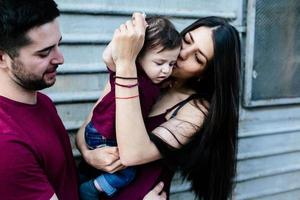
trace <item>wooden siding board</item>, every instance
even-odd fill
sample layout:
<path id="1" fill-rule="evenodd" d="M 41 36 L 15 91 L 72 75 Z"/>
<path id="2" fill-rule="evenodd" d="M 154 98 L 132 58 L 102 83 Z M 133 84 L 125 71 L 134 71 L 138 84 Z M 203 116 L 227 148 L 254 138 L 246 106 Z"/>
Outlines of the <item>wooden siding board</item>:
<path id="1" fill-rule="evenodd" d="M 101 67 L 105 67 L 105 65 L 102 60 L 102 54 L 106 45 L 102 45 L 96 44 L 98 45 L 92 44 L 87 44 L 81 45 L 75 44 L 69 45 L 61 44 L 61 49 L 64 55 L 65 62 L 62 66 L 57 69 L 59 70 L 66 67 L 64 66 L 72 67 L 72 65 L 77 66 L 82 65 L 83 67 L 86 65 L 101 65 Z"/>
<path id="2" fill-rule="evenodd" d="M 259 198 L 256 198 L 256 200 L 299 200 L 300 198 L 300 189 L 298 188 L 299 189 L 290 190 L 283 192 L 278 193 L 271 195 L 267 195 L 263 197 Z"/>
<path id="3" fill-rule="evenodd" d="M 278 154 L 300 150 L 300 136 L 299 132 L 292 132 L 290 133 L 281 134 L 275 135 L 266 135 L 257 137 L 249 138 L 243 138 L 239 140 L 239 148 L 238 159 L 242 160 L 251 158 L 268 156 Z"/>
<path id="4" fill-rule="evenodd" d="M 239 135 L 240 138 L 244 138 L 260 136 L 264 135 L 277 134 L 285 133 L 287 132 L 300 131 L 300 126 L 299 119 L 289 118 L 291 119 L 285 120 L 283 119 L 279 120 L 275 120 L 255 121 L 256 122 L 250 121 L 246 121 L 240 122 Z"/>
<path id="5" fill-rule="evenodd" d="M 100 14 L 123 15 L 130 15 L 134 11 L 143 11 L 147 13 L 160 14 L 164 14 L 176 16 L 186 17 L 197 17 L 213 15 L 223 16 L 227 16 L 231 18 L 236 18 L 238 10 L 240 3 L 238 0 L 232 0 L 228 1 L 224 0 L 198 1 L 191 0 L 183 1 L 179 0 L 149 1 L 128 1 L 124 0 L 104 1 L 89 1 L 88 4 L 83 1 L 78 1 L 58 0 L 59 6 L 62 12 L 71 13 L 81 13 Z"/>
<path id="6" fill-rule="evenodd" d="M 71 123 L 78 122 L 83 122 L 83 121 L 91 110 L 93 106 L 95 101 L 92 102 L 76 103 L 61 104 L 57 104 L 56 106 L 58 113 L 63 121 L 64 125 L 65 124 L 68 122 L 73 122 Z"/>
<path id="7" fill-rule="evenodd" d="M 237 171 L 237 182 L 244 182 L 253 179 L 271 176 L 275 175 L 289 172 L 298 171 L 300 170 L 300 151 L 295 151 L 297 152 L 286 153 L 284 154 L 274 155 L 258 158 L 249 159 L 243 160 L 238 162 Z"/>
<path id="8" fill-rule="evenodd" d="M 51 93 L 56 93 L 56 96 L 61 95 L 63 95 L 63 93 L 68 94 L 71 92 L 75 93 L 88 92 L 94 92 L 94 93 L 98 92 L 99 96 L 101 94 L 100 92 L 104 87 L 105 84 L 108 79 L 107 74 L 103 73 L 92 73 L 88 74 L 79 74 L 75 75 L 71 74 L 66 74 L 58 75 L 56 81 L 55 86 L 45 89 L 44 92 L 51 95 Z M 56 100 L 56 97 L 54 97 L 54 100 Z"/>
<path id="9" fill-rule="evenodd" d="M 288 191 L 300 188 L 300 183 L 299 179 L 300 175 L 300 171 L 295 171 L 297 172 L 293 172 L 282 174 L 276 175 L 268 177 L 260 178 L 238 183 L 235 190 L 236 200 L 256 199 L 257 198 L 265 196 L 274 194 Z"/>

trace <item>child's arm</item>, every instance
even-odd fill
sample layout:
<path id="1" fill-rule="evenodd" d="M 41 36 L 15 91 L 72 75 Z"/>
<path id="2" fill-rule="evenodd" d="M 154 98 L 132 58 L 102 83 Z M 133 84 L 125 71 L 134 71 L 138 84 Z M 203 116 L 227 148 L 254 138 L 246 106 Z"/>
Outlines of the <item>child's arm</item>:
<path id="1" fill-rule="evenodd" d="M 112 47 L 112 40 L 106 47 L 102 55 L 103 60 L 106 65 L 110 70 L 115 72 L 115 64 L 112 57 L 112 50 L 111 45 Z"/>
<path id="2" fill-rule="evenodd" d="M 119 158 L 118 147 L 108 147 L 98 148 L 93 150 L 89 150 L 86 144 L 84 136 L 85 127 L 91 120 L 94 108 L 110 90 L 110 85 L 108 81 L 103 91 L 102 97 L 100 97 L 94 106 L 83 124 L 78 131 L 76 137 L 76 145 L 81 154 L 86 162 L 90 165 L 97 169 L 102 170 L 109 173 L 113 173 L 119 170 L 124 168 Z"/>

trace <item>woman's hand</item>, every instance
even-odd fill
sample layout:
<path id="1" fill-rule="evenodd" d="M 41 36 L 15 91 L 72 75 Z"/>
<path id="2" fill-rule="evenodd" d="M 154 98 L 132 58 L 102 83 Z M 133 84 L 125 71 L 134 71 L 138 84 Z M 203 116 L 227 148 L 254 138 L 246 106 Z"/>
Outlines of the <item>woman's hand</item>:
<path id="1" fill-rule="evenodd" d="M 132 17 L 132 20 L 127 21 L 126 23 L 121 25 L 118 29 L 116 29 L 113 37 L 112 52 L 112 56 L 115 63 L 117 67 L 121 65 L 122 66 L 135 63 L 136 58 L 142 47 L 144 42 L 145 31 L 147 26 L 144 15 L 140 13 L 134 13 Z"/>
<path id="2" fill-rule="evenodd" d="M 166 194 L 163 190 L 163 186 L 164 186 L 163 182 L 161 182 L 155 186 L 143 199 L 144 200 L 165 200 L 167 199 Z"/>
<path id="3" fill-rule="evenodd" d="M 85 150 L 83 153 L 83 157 L 88 164 L 98 169 L 109 173 L 113 173 L 126 167 L 121 164 L 121 162 L 119 158 L 118 148 L 116 147 L 101 147 L 103 148 L 99 148 L 92 150 Z"/>
<path id="4" fill-rule="evenodd" d="M 115 64 L 112 57 L 112 42 L 110 42 L 106 47 L 103 52 L 102 57 L 103 60 L 106 65 L 111 71 L 115 71 Z"/>

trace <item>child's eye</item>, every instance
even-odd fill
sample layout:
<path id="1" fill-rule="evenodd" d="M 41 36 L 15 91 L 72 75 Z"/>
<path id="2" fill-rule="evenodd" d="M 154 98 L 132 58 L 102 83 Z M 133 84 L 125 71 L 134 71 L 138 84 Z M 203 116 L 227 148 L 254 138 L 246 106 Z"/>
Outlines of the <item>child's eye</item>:
<path id="1" fill-rule="evenodd" d="M 158 65 L 159 65 L 159 66 L 164 64 L 165 63 L 157 62 L 153 62 Z"/>

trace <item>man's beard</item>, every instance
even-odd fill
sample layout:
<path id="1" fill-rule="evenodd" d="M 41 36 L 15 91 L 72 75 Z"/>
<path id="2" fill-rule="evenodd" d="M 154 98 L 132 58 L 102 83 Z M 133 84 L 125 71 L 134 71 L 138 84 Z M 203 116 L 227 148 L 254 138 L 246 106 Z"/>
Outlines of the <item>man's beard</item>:
<path id="1" fill-rule="evenodd" d="M 44 75 L 44 74 L 40 77 L 37 76 L 33 74 L 31 74 L 27 71 L 24 70 L 24 67 L 22 63 L 16 61 L 12 63 L 12 67 L 13 71 L 12 72 L 15 78 L 16 78 L 15 82 L 22 87 L 27 90 L 34 91 L 41 90 L 45 88 L 47 88 L 51 86 L 56 82 L 54 80 L 52 83 L 48 83 L 43 79 Z M 54 67 L 57 68 L 57 66 Z"/>

